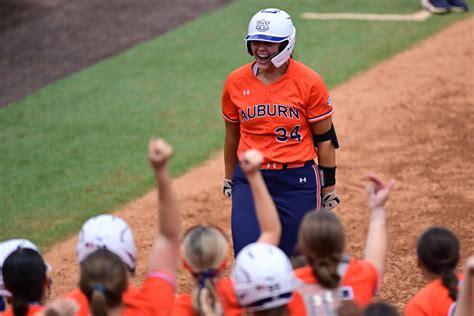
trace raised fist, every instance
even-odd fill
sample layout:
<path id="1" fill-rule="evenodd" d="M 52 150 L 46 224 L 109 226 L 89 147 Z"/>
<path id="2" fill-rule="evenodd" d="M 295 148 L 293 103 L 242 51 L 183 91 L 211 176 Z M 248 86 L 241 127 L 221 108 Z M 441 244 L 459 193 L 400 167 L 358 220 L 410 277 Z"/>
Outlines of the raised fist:
<path id="1" fill-rule="evenodd" d="M 250 149 L 243 153 L 240 160 L 241 169 L 247 174 L 252 174 L 257 171 L 260 167 L 263 160 L 263 156 L 258 150 L 254 149 Z"/>
<path id="2" fill-rule="evenodd" d="M 153 138 L 149 140 L 149 161 L 151 165 L 154 169 L 158 169 L 164 166 L 168 160 L 172 157 L 173 153 L 173 147 L 166 142 L 166 141 L 161 138 L 157 138 L 155 139 Z"/>

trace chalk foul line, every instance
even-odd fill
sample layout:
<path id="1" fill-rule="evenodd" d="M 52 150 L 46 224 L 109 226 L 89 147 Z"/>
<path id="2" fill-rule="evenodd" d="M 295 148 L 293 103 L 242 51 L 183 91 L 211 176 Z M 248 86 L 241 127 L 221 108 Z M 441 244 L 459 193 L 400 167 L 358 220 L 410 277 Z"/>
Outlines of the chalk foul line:
<path id="1" fill-rule="evenodd" d="M 425 10 L 421 10 L 411 14 L 374 14 L 352 13 L 323 13 L 311 12 L 303 13 L 301 17 L 304 19 L 335 20 L 351 20 L 374 21 L 412 21 L 419 22 L 424 21 L 430 17 L 431 13 Z"/>

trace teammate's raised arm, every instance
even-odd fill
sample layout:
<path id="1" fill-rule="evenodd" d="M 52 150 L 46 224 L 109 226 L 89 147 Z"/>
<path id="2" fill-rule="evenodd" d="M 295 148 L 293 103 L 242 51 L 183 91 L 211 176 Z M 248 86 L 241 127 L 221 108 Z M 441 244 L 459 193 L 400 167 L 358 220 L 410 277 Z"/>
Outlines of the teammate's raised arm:
<path id="1" fill-rule="evenodd" d="M 395 183 L 396 182 L 392 179 L 386 182 L 374 175 L 369 175 L 368 178 L 371 181 L 368 186 L 368 205 L 371 212 L 371 217 L 369 227 L 368 239 L 366 244 L 365 255 L 365 260 L 372 262 L 382 276 L 383 274 L 385 265 L 387 250 L 387 237 L 385 221 L 385 211 L 384 206 Z"/>
<path id="2" fill-rule="evenodd" d="M 242 170 L 245 174 L 250 185 L 255 205 L 256 213 L 260 228 L 260 235 L 257 241 L 274 245 L 279 245 L 281 234 L 281 225 L 276 207 L 269 192 L 259 169 L 263 160 L 262 154 L 258 150 L 252 149 L 245 152 L 241 158 L 240 163 Z"/>
<path id="3" fill-rule="evenodd" d="M 464 266 L 464 279 L 462 282 L 459 293 L 458 292 L 457 305 L 455 311 L 454 316 L 466 316 L 473 315 L 472 304 L 473 297 L 472 290 L 474 283 L 474 256 L 470 256 L 467 260 Z"/>
<path id="4" fill-rule="evenodd" d="M 173 148 L 162 139 L 150 139 L 149 144 L 149 160 L 150 164 L 153 169 L 156 180 L 158 195 L 159 232 L 151 253 L 150 258 L 149 270 L 157 270 L 167 273 L 174 278 L 176 274 L 177 259 L 179 252 L 180 219 L 176 196 L 168 170 L 167 164 L 173 153 Z"/>

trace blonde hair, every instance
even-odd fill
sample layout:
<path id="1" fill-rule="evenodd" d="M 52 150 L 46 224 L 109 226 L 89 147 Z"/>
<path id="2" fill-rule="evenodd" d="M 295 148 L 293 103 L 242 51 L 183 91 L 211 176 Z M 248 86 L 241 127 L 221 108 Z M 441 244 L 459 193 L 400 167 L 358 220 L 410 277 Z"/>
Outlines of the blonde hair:
<path id="1" fill-rule="evenodd" d="M 79 284 L 80 289 L 85 295 L 89 302 L 91 313 L 94 316 L 108 316 L 107 309 L 119 306 L 122 302 L 122 295 L 126 290 L 128 285 L 127 280 L 127 269 L 120 257 L 105 249 L 100 249 L 91 254 L 81 263 L 80 268 L 81 272 Z"/>
<path id="2" fill-rule="evenodd" d="M 225 265 L 228 254 L 228 240 L 222 231 L 215 226 L 202 225 L 191 228 L 185 235 L 183 245 L 183 259 L 185 267 L 190 271 L 195 279 L 198 283 L 198 287 L 192 290 L 193 310 L 199 315 L 203 315 L 203 308 L 201 305 L 200 295 L 203 288 L 207 288 L 208 303 L 210 308 L 216 312 L 221 312 L 221 308 L 215 285 L 215 279 L 219 277 L 220 273 Z"/>
<path id="3" fill-rule="evenodd" d="M 319 284 L 325 288 L 332 289 L 338 287 L 340 281 L 340 277 L 338 273 L 338 266 L 342 259 L 345 245 L 345 239 L 343 226 L 334 213 L 327 211 L 312 211 L 305 215 L 300 228 L 298 242 L 298 247 L 301 252 L 306 258 L 312 269 L 313 273 Z"/>

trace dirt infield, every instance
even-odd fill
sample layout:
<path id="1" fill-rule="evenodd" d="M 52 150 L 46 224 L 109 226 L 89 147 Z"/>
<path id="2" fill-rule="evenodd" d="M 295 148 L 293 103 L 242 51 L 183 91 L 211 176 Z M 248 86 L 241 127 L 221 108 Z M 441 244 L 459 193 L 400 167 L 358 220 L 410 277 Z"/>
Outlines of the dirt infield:
<path id="1" fill-rule="evenodd" d="M 133 3 L 127 0 L 102 1 L 30 0 L 0 0 L 0 77 L 2 81 L 0 88 L 0 107 L 19 99 L 50 83 L 103 59 L 116 54 L 141 42 L 168 31 L 207 12 L 231 1 L 232 0 L 203 0 L 197 1 L 175 0 L 134 0 Z"/>
<path id="2" fill-rule="evenodd" d="M 380 298 L 395 304 L 401 309 L 407 301 L 424 283 L 417 271 L 414 248 L 417 235 L 430 225 L 443 225 L 452 229 L 459 235 L 462 245 L 462 258 L 474 253 L 473 231 L 474 227 L 474 181 L 472 176 L 474 172 L 474 117 L 474 50 L 471 36 L 474 18 L 470 18 L 454 25 L 369 71 L 354 78 L 331 92 L 336 106 L 335 120 L 342 146 L 338 151 L 338 191 L 343 201 L 336 210 L 345 224 L 348 240 L 348 252 L 362 257 L 367 232 L 368 220 L 364 175 L 373 172 L 385 178 L 396 178 L 397 184 L 388 206 L 389 257 Z M 229 232 L 230 203 L 222 197 L 221 188 L 224 158 L 220 155 L 176 180 L 181 204 L 184 228 L 204 221 L 219 225 Z M 123 207 L 117 214 L 127 220 L 133 228 L 139 251 L 139 268 L 133 282 L 139 282 L 146 268 L 147 257 L 156 230 L 156 191 Z M 53 297 L 75 287 L 78 271 L 75 259 L 75 238 L 54 247 L 46 256 L 54 268 L 53 274 L 54 282 Z M 179 290 L 189 290 L 189 277 L 181 271 L 179 275 Z"/>

